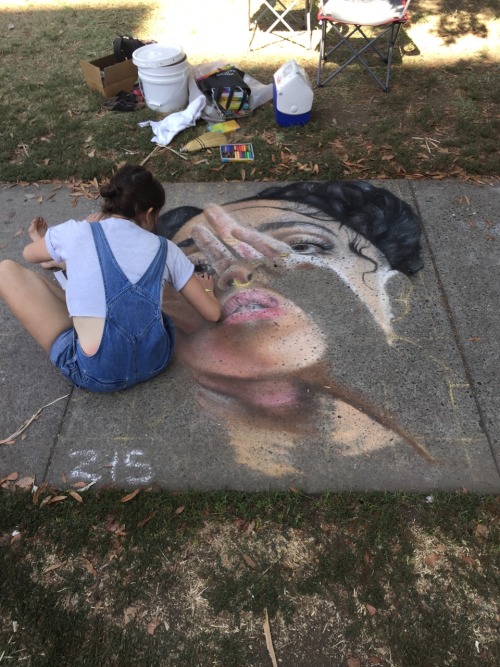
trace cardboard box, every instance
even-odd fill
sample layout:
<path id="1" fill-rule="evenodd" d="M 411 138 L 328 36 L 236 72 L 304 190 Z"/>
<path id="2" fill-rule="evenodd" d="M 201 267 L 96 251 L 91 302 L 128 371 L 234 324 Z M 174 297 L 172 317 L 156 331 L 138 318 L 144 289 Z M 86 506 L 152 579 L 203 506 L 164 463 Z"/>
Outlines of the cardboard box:
<path id="1" fill-rule="evenodd" d="M 98 92 L 107 98 L 114 96 L 122 90 L 128 92 L 132 91 L 138 78 L 138 71 L 136 66 L 131 59 L 120 62 L 116 61 L 114 54 L 106 56 L 89 62 L 82 60 L 79 62 L 88 87 Z"/>

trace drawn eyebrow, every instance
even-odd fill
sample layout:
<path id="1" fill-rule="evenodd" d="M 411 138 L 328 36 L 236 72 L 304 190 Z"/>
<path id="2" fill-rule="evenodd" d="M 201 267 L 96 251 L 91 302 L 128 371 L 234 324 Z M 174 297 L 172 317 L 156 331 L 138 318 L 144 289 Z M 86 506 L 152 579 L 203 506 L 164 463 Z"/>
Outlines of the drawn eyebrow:
<path id="1" fill-rule="evenodd" d="M 325 232 L 334 236 L 338 236 L 338 234 L 329 228 L 322 225 L 316 223 L 312 223 L 301 221 L 275 221 L 277 222 L 262 223 L 257 229 L 261 232 L 266 232 L 285 228 L 306 227 L 310 227 L 316 230 L 321 230 Z"/>

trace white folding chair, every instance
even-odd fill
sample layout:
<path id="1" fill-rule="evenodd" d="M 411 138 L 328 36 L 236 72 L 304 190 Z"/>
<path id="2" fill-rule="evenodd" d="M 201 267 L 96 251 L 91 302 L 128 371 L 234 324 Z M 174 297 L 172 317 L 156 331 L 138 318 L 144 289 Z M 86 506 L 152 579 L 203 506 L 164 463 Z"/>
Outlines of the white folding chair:
<path id="1" fill-rule="evenodd" d="M 248 0 L 249 26 L 254 25 L 254 29 L 250 43 L 251 44 L 257 27 L 270 12 L 274 18 L 273 22 L 263 30 L 264 34 L 270 33 L 277 29 L 284 29 L 289 33 L 294 34 L 301 30 L 302 26 L 297 20 L 291 12 L 292 12 L 300 0 L 261 0 L 261 5 L 258 12 L 254 18 L 252 18 L 251 9 L 252 0 Z M 311 27 L 311 0 L 305 0 L 305 23 L 309 41 L 309 47 L 310 49 L 312 36 Z"/>
<path id="2" fill-rule="evenodd" d="M 323 87 L 349 65 L 356 61 L 360 63 L 384 92 L 389 92 L 389 84 L 394 47 L 398 38 L 401 27 L 408 19 L 407 11 L 411 0 L 325 0 L 321 4 L 318 16 L 321 32 L 319 60 L 317 74 L 317 86 Z M 341 47 L 346 47 L 351 55 L 332 71 L 328 71 L 326 62 Z M 364 56 L 370 51 L 374 52 L 379 60 L 384 64 L 385 73 L 382 80 L 374 70 L 375 66 L 368 63 Z M 359 47 L 357 38 L 362 38 L 362 46 Z M 370 37 L 366 34 L 370 30 Z"/>

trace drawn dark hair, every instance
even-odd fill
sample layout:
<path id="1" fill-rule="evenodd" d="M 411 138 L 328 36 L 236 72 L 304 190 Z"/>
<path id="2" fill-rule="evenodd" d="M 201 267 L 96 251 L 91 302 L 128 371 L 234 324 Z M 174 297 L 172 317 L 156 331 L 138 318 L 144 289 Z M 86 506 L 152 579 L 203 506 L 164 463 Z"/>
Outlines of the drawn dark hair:
<path id="1" fill-rule="evenodd" d="M 165 192 L 163 187 L 148 170 L 141 166 L 125 165 L 117 171 L 115 175 L 111 178 L 109 184 L 101 186 L 100 193 L 104 200 L 102 208 L 102 213 L 121 215 L 133 219 L 140 213 L 144 212 L 151 208 L 156 212 L 161 210 L 165 202 Z"/>
<path id="2" fill-rule="evenodd" d="M 407 274 L 414 274 L 422 268 L 423 264 L 421 257 L 421 223 L 413 210 L 409 205 L 387 190 L 363 181 L 337 181 L 335 182 L 300 182 L 268 187 L 255 195 L 237 201 L 240 202 L 262 200 L 280 200 L 292 202 L 313 208 L 349 227 L 360 234 L 380 250 L 386 257 L 391 267 Z M 198 207 L 185 206 L 168 211 L 160 216 L 157 225 L 158 233 L 171 239 L 175 234 L 188 220 L 202 212 Z"/>

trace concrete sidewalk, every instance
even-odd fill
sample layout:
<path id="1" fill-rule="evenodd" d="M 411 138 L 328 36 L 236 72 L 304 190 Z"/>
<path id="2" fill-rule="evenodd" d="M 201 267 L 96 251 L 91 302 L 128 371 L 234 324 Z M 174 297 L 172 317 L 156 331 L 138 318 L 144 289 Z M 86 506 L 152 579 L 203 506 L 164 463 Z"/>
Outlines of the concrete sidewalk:
<path id="1" fill-rule="evenodd" d="M 293 486 L 308 492 L 352 490 L 467 490 L 500 493 L 500 313 L 500 187 L 445 181 L 387 181 L 377 182 L 411 204 L 423 218 L 425 266 L 396 298 L 399 339 L 390 348 L 372 330 L 364 312 L 350 297 L 334 298 L 338 286 L 322 271 L 307 273 L 307 283 L 293 274 L 279 278 L 308 313 L 321 312 L 316 324 L 328 343 L 327 360 L 335 365 L 337 380 L 396 417 L 427 454 L 421 452 L 398 435 L 373 425 L 362 410 L 339 429 L 335 403 L 322 394 L 315 400 L 316 419 L 311 419 L 313 407 L 302 406 L 295 425 L 258 419 L 247 412 L 226 420 L 229 398 L 214 409 L 179 359 L 160 377 L 121 393 L 97 396 L 74 388 L 53 368 L 45 354 L 0 303 L 0 440 L 6 439 L 49 403 L 13 443 L 0 445 L 0 478 L 13 471 L 63 488 L 79 481 L 128 488 L 153 485 L 172 490 L 197 489 L 281 490 Z M 22 261 L 22 249 L 28 241 L 27 228 L 32 218 L 41 214 L 51 224 L 85 216 L 99 207 L 99 203 L 65 186 L 44 185 L 0 186 L 0 257 Z M 259 183 L 166 184 L 168 208 L 186 204 L 201 206 L 208 201 L 224 203 L 248 196 L 270 185 Z M 300 428 L 309 419 L 311 428 Z"/>

